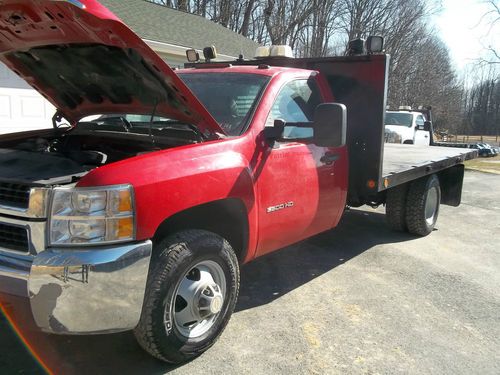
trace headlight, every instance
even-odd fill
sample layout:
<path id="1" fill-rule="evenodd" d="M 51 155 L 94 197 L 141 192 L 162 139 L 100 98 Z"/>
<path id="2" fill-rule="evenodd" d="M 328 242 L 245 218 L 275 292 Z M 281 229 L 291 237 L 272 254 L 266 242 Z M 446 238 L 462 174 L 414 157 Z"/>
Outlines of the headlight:
<path id="1" fill-rule="evenodd" d="M 131 185 L 118 185 L 93 188 L 55 188 L 53 192 L 50 212 L 49 237 L 51 245 L 86 244 L 96 244 L 120 242 L 133 240 L 135 236 L 134 209 L 133 191 Z"/>

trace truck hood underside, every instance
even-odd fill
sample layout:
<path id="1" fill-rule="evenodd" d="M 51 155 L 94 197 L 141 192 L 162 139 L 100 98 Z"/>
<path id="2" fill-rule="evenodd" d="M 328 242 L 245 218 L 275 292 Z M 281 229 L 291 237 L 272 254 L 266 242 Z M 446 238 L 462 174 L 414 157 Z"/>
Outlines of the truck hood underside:
<path id="1" fill-rule="evenodd" d="M 82 0 L 75 2 L 40 0 L 27 1 L 17 0 L 0 0 L 0 60 L 54 104 L 63 115 L 73 123 L 87 115 L 107 113 L 118 113 L 157 114 L 195 125 L 205 134 L 225 133 L 201 103 L 169 66 L 142 40 L 108 10 L 95 0 Z"/>
<path id="2" fill-rule="evenodd" d="M 120 48 L 102 45 L 75 45 L 63 46 L 47 46 L 34 48 L 26 52 L 16 52 L 9 56 L 15 64 L 29 70 L 43 86 L 45 90 L 55 91 L 55 100 L 70 110 L 75 110 L 84 102 L 97 105 L 109 103 L 113 110 L 126 109 L 129 104 L 144 105 L 150 108 L 157 103 L 167 103 L 175 108 L 183 107 L 174 92 L 170 87 L 162 82 L 158 77 L 144 62 L 141 56 L 132 49 L 125 50 Z"/>

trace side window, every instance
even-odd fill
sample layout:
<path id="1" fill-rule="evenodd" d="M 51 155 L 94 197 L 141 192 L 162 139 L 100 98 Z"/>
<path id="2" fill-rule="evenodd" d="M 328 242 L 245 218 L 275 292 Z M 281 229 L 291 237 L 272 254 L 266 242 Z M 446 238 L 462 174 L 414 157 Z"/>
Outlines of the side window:
<path id="1" fill-rule="evenodd" d="M 319 90 L 313 79 L 296 80 L 288 83 L 282 88 L 273 105 L 266 121 L 266 126 L 272 126 L 275 119 L 282 119 L 287 122 L 304 122 L 313 121 L 313 118 L 315 109 L 321 102 Z M 312 138 L 313 134 L 312 129 L 293 127 L 288 127 L 285 131 L 285 138 Z"/>
<path id="2" fill-rule="evenodd" d="M 416 121 L 416 125 L 419 126 L 423 126 L 424 124 L 424 120 L 423 116 L 419 115 L 418 117 L 417 115 Z"/>

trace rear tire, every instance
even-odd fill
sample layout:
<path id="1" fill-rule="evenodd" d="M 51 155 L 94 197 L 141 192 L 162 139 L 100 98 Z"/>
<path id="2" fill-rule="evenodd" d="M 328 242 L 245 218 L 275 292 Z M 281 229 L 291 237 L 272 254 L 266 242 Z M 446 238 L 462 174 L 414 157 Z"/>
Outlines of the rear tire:
<path id="1" fill-rule="evenodd" d="M 236 304 L 239 287 L 239 269 L 237 257 L 227 241 L 214 233 L 201 230 L 187 230 L 170 236 L 155 246 L 156 256 L 152 259 L 140 321 L 134 332 L 137 340 L 141 347 L 154 357 L 169 363 L 182 363 L 195 358 L 213 345 L 226 327 Z"/>
<path id="2" fill-rule="evenodd" d="M 403 184 L 390 189 L 388 189 L 386 197 L 386 220 L 390 228 L 397 231 L 407 231 L 406 216 L 406 204 L 408 189 L 408 184 Z"/>
<path id="3" fill-rule="evenodd" d="M 406 223 L 409 232 L 416 235 L 425 236 L 432 232 L 435 226 L 438 217 L 441 195 L 439 180 L 435 174 L 431 176 L 417 180 L 411 183 L 408 192 L 406 210 Z"/>

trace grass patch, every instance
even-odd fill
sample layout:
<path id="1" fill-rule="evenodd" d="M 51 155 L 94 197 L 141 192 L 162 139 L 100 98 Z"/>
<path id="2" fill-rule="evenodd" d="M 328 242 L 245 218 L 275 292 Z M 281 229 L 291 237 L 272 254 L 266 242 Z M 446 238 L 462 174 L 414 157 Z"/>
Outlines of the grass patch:
<path id="1" fill-rule="evenodd" d="M 475 159 L 466 161 L 464 164 L 466 169 L 477 170 L 483 172 L 493 173 L 500 174 L 500 155 L 496 155 L 498 156 L 485 158 L 483 157 L 479 157 Z"/>

